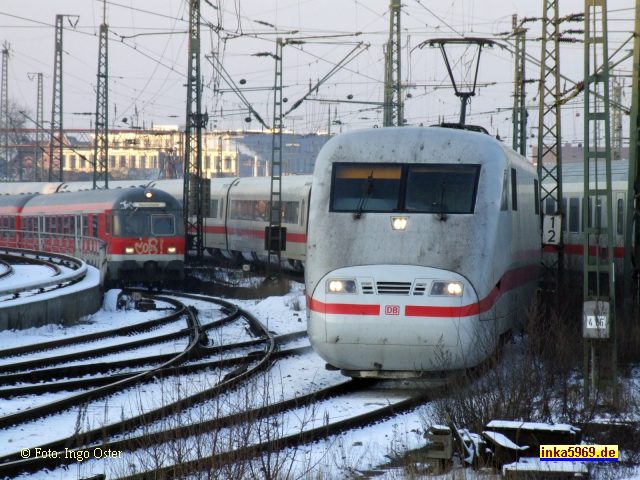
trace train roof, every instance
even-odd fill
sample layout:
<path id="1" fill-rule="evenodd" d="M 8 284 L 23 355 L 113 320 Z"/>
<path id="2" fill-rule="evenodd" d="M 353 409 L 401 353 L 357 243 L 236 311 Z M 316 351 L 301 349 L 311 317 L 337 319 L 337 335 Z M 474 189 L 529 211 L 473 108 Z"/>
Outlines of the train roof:
<path id="1" fill-rule="evenodd" d="M 28 201 L 40 194 L 30 193 L 25 194 L 7 195 L 0 195 L 0 213 L 6 214 L 9 213 L 15 213 L 19 211 Z"/>
<path id="2" fill-rule="evenodd" d="M 25 206 L 25 210 L 34 208 L 39 209 L 56 205 L 77 205 L 79 210 L 86 209 L 99 205 L 102 209 L 108 206 L 117 210 L 129 202 L 152 202 L 156 200 L 163 203 L 170 208 L 178 208 L 179 204 L 176 199 L 164 191 L 157 189 L 148 189 L 140 187 L 134 187 L 123 189 L 106 189 L 86 190 L 75 192 L 61 192 L 48 195 L 35 195 Z M 151 197 L 146 196 L 149 193 Z"/>
<path id="3" fill-rule="evenodd" d="M 392 127 L 355 130 L 337 135 L 326 143 L 320 152 L 316 164 L 335 161 L 345 162 L 354 161 L 361 161 L 366 158 L 373 162 L 390 163 L 404 163 L 409 159 L 420 162 L 446 163 L 471 162 L 480 164 L 491 163 L 506 159 L 517 162 L 522 167 L 533 171 L 533 164 L 501 142 L 488 134 L 462 129 L 435 127 Z"/>

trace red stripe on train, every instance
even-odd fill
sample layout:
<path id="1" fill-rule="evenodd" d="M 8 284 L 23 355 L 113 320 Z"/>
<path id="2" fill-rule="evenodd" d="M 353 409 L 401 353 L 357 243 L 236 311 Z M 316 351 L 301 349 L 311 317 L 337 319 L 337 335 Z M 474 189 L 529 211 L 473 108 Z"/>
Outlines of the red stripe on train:
<path id="1" fill-rule="evenodd" d="M 204 232 L 210 234 L 226 235 L 227 234 L 255 238 L 264 239 L 264 230 L 232 228 L 226 228 L 223 226 L 206 226 Z M 305 233 L 293 233 L 287 232 L 287 242 L 296 243 L 306 243 L 307 237 Z"/>
<path id="2" fill-rule="evenodd" d="M 405 306 L 404 316 L 416 316 L 450 318 L 477 315 L 488 311 L 493 307 L 500 297 L 509 291 L 535 280 L 539 273 L 539 265 L 530 265 L 511 270 L 504 274 L 500 281 L 485 298 L 476 303 L 462 306 L 435 306 L 409 305 Z M 318 313 L 352 315 L 380 315 L 381 306 L 368 304 L 348 304 L 326 303 L 308 297 L 308 308 Z"/>
<path id="3" fill-rule="evenodd" d="M 582 256 L 584 251 L 584 246 L 581 244 L 564 244 L 564 253 L 571 255 L 578 255 Z M 624 247 L 614 247 L 614 257 L 620 259 L 624 258 Z M 597 251 L 595 245 L 591 245 L 589 249 L 589 253 L 591 256 L 595 256 Z M 556 251 L 555 247 L 547 245 L 543 249 L 544 252 L 554 252 Z M 606 250 L 601 247 L 601 255 L 606 256 Z"/>

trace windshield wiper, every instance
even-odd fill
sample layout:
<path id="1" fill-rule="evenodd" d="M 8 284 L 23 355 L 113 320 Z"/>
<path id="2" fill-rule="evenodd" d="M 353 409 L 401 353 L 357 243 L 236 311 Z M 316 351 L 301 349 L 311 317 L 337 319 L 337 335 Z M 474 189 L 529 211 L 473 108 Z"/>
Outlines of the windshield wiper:
<path id="1" fill-rule="evenodd" d="M 441 190 L 440 207 L 440 211 L 438 215 L 438 219 L 442 221 L 446 221 L 447 220 L 447 216 L 445 211 L 446 209 L 446 183 L 443 181 L 441 184 Z"/>
<path id="2" fill-rule="evenodd" d="M 370 196 L 372 192 L 373 188 L 373 170 L 372 170 L 367 178 L 367 182 L 366 191 L 360 199 L 357 207 L 353 215 L 355 220 L 361 218 L 366 201 Z"/>

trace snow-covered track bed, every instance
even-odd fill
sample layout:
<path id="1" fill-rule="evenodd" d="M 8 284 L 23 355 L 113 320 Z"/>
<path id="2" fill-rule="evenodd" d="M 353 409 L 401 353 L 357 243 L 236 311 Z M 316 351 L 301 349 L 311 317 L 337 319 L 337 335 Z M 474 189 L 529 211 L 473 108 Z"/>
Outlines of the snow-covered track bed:
<path id="1" fill-rule="evenodd" d="M 209 308 L 208 322 L 199 321 L 197 308 L 184 306 L 187 295 L 176 294 L 169 297 L 154 297 L 154 299 L 170 303 L 175 307 L 171 314 L 186 317 L 188 328 L 179 330 L 188 337 L 187 348 L 169 357 L 159 355 L 141 360 L 135 349 L 124 348 L 131 353 L 131 359 L 115 362 L 86 364 L 46 369 L 37 381 L 49 380 L 50 387 L 38 385 L 6 388 L 6 396 L 31 391 L 35 396 L 38 392 L 91 387 L 89 390 L 61 398 L 55 401 L 0 417 L 0 427 L 10 439 L 0 451 L 0 476 L 13 476 L 26 471 L 34 471 L 60 464 L 55 462 L 51 466 L 40 455 L 26 460 L 20 452 L 11 453 L 11 443 L 38 451 L 31 438 L 37 436 L 38 420 L 44 417 L 59 417 L 59 423 L 66 426 L 60 430 L 61 439 L 45 447 L 56 449 L 80 448 L 88 442 L 106 439 L 107 432 L 120 433 L 162 418 L 223 392 L 268 366 L 276 344 L 274 337 L 256 318 L 227 302 L 200 296 L 198 302 L 214 303 L 216 312 Z M 118 422 L 109 422 L 96 429 L 79 433 L 74 426 L 78 413 L 70 410 L 76 406 L 85 411 L 99 410 L 105 402 L 111 405 L 128 404 L 126 413 L 123 406 Z M 190 384 L 190 391 L 177 400 L 163 397 L 164 383 L 169 378 L 178 383 L 183 381 Z M 136 404 L 137 387 L 152 391 L 148 404 L 143 406 Z M 153 363 L 150 359 L 164 361 L 144 371 L 131 370 L 132 365 Z M 79 375 L 94 375 L 98 372 L 106 373 L 100 377 L 68 379 L 70 370 Z M 56 346 L 75 344 L 82 349 L 88 337 L 79 342 L 68 340 Z M 49 351 L 38 345 L 31 349 L 21 348 L 20 353 Z M 17 373 L 0 380 L 4 384 L 15 383 Z M 294 341 L 300 335 L 287 335 L 282 338 L 282 343 Z M 84 350 L 78 354 L 83 358 L 95 358 L 96 354 L 89 354 Z M 211 338 L 236 340 L 225 344 L 218 343 Z M 72 359 L 57 357 L 56 364 L 67 363 Z M 126 373 L 118 372 L 115 365 L 129 369 Z M 52 378 L 61 378 L 66 369 L 67 375 L 59 382 L 52 382 Z M 141 407 L 139 412 L 134 412 L 132 406 Z M 210 382 L 210 377 L 217 377 L 218 382 Z M 0 430 L 0 445 L 4 433 Z M 103 346 L 99 353 L 106 353 Z M 55 342 L 47 342 L 50 348 Z M 152 394 L 155 388 L 159 394 Z M 23 380 L 30 377 L 28 372 Z"/>
<path id="2" fill-rule="evenodd" d="M 36 296 L 52 290 L 63 288 L 82 280 L 87 273 L 87 264 L 82 260 L 63 254 L 45 253 L 31 250 L 11 248 L 0 248 L 0 257 L 2 261 L 11 266 L 21 264 L 42 267 L 50 271 L 50 275 L 42 275 L 35 279 L 31 279 L 20 282 L 7 282 L 4 276 L 14 278 L 3 268 L 5 275 L 0 276 L 0 280 L 4 280 L 6 284 L 0 281 L 0 302 L 14 300 L 19 297 Z"/>

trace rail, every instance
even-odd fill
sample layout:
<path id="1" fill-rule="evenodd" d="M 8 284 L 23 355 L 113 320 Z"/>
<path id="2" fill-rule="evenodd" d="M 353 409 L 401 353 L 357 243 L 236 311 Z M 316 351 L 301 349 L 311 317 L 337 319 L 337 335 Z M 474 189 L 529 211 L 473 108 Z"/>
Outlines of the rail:
<path id="1" fill-rule="evenodd" d="M 85 261 L 68 255 L 60 254 L 49 254 L 43 255 L 42 252 L 31 250 L 14 248 L 0 247 L 0 255 L 9 256 L 14 258 L 31 262 L 36 261 L 42 264 L 53 264 L 57 263 L 71 268 L 71 270 L 52 276 L 49 280 L 44 280 L 40 278 L 26 281 L 12 285 L 6 288 L 0 288 L 0 296 L 13 295 L 16 297 L 25 291 L 42 290 L 49 287 L 73 283 L 79 281 L 85 277 L 87 272 L 87 265 Z"/>
<path id="2" fill-rule="evenodd" d="M 7 230 L 0 231 L 0 248 L 24 249 L 50 253 L 67 255 L 79 258 L 100 271 L 102 280 L 106 272 L 107 259 L 106 254 L 106 242 L 98 238 L 74 234 L 43 233 L 39 231 Z"/>

